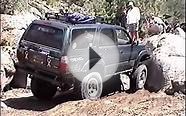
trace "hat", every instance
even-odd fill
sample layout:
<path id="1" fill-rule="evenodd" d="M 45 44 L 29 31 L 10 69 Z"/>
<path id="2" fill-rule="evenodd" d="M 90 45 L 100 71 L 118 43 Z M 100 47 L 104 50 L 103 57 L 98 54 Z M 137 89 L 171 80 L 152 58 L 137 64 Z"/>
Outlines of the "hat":
<path id="1" fill-rule="evenodd" d="M 129 5 L 133 6 L 134 5 L 133 2 L 130 1 L 128 5 L 131 6 Z"/>

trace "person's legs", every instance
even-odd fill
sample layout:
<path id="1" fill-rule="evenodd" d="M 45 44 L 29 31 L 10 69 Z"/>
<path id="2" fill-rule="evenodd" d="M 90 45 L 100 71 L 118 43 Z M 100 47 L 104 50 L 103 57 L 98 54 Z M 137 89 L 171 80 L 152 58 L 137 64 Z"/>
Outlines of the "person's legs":
<path id="1" fill-rule="evenodd" d="M 130 32 L 130 36 L 133 41 L 137 41 L 137 39 L 138 35 L 136 31 L 132 31 L 134 32 Z"/>
<path id="2" fill-rule="evenodd" d="M 136 23 L 134 24 L 130 24 L 129 30 L 130 34 L 131 37 L 133 41 L 137 41 L 138 37 L 138 27 Z"/>
<path id="3" fill-rule="evenodd" d="M 132 36 L 133 34 L 132 38 L 135 43 L 136 40 L 136 32 L 134 30 L 132 33 Z"/>
<path id="4" fill-rule="evenodd" d="M 134 28 L 135 32 L 135 40 L 136 42 L 139 38 L 139 33 L 138 35 L 139 28 L 139 24 L 137 22 L 134 26 L 135 30 Z"/>
<path id="5" fill-rule="evenodd" d="M 129 33 L 132 40 L 134 41 L 135 40 L 134 36 L 135 38 L 135 25 L 134 24 L 130 24 L 129 27 Z"/>
<path id="6" fill-rule="evenodd" d="M 130 31 L 129 33 L 132 40 L 133 40 L 133 32 Z"/>
<path id="7" fill-rule="evenodd" d="M 138 33 L 139 32 L 135 31 L 133 33 L 133 41 L 137 41 L 138 37 Z"/>

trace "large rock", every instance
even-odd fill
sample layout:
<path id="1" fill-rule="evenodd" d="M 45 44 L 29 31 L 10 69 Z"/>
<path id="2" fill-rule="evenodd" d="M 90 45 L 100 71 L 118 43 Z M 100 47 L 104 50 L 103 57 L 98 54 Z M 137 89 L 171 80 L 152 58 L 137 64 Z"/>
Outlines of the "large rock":
<path id="1" fill-rule="evenodd" d="M 0 86 L 1 84 L 1 91 L 3 91 L 4 87 L 8 84 L 10 83 L 13 78 L 13 76 L 16 70 L 15 69 L 14 64 L 8 53 L 7 53 L 2 50 L 1 51 L 1 71 L 0 69 L 1 75 L 1 81 Z"/>
<path id="2" fill-rule="evenodd" d="M 183 29 L 179 27 L 178 27 L 172 32 L 176 35 L 178 35 L 184 38 L 185 38 L 185 33 Z"/>
<path id="3" fill-rule="evenodd" d="M 15 62 L 16 60 L 16 49 L 19 41 L 23 34 L 25 30 L 22 28 L 27 28 L 27 26 L 34 20 L 38 18 L 32 14 L 27 12 L 27 13 L 15 15 L 9 15 L 1 14 L 1 39 L 0 46 L 2 46 L 1 48 L 3 51 L 8 53 Z"/>
<path id="4" fill-rule="evenodd" d="M 34 20 L 38 18 L 32 14 L 31 14 L 27 12 L 27 13 L 16 15 L 9 15 L 1 14 L 1 45 L 3 42 L 3 45 L 14 47 L 17 47 L 17 44 L 21 37 L 24 32 L 23 28 L 27 28 L 27 26 Z"/>
<path id="5" fill-rule="evenodd" d="M 15 6 L 15 5 L 17 1 L 13 0 L 1 0 L 0 5 L 0 13 L 3 14 L 3 13 L 10 14 L 14 14 Z"/>
<path id="6" fill-rule="evenodd" d="M 163 71 L 164 76 L 165 80 L 166 84 L 165 82 L 164 88 L 168 94 L 173 94 L 174 92 L 178 92 L 180 91 L 184 93 L 185 93 L 185 52 L 185 38 L 182 37 L 182 36 L 170 34 L 163 34 L 161 35 L 156 35 L 146 39 L 145 42 L 153 51 L 154 56 L 155 55 L 157 63 L 159 64 Z"/>

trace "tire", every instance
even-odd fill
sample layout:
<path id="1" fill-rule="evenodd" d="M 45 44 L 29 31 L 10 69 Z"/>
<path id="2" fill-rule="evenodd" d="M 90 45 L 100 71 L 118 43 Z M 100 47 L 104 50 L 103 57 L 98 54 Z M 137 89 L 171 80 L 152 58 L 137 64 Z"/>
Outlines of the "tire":
<path id="1" fill-rule="evenodd" d="M 148 75 L 146 76 L 148 76 L 146 81 L 145 88 L 147 90 L 150 92 L 157 92 L 163 88 L 163 87 L 169 83 L 167 80 L 166 81 L 163 73 L 162 67 L 160 67 L 156 60 L 156 59 L 153 58 L 151 61 L 150 60 L 147 66 L 148 71 Z"/>
<path id="2" fill-rule="evenodd" d="M 101 75 L 97 72 L 92 72 L 90 73 L 86 76 L 84 78 L 82 81 L 83 82 L 78 82 L 79 84 L 77 85 L 76 83 L 75 91 L 80 99 L 88 99 L 95 100 L 100 98 L 102 94 L 103 86 Z"/>
<path id="3" fill-rule="evenodd" d="M 122 91 L 121 88 L 122 83 L 120 79 L 120 76 L 118 75 L 116 75 L 110 78 L 110 79 L 103 83 L 103 89 L 102 96 L 105 96 L 111 93 L 116 92 L 121 92 Z"/>
<path id="4" fill-rule="evenodd" d="M 132 76 L 130 86 L 131 84 L 130 90 L 128 91 L 133 92 L 134 92 L 141 89 L 145 89 L 144 88 L 147 78 L 147 69 L 146 65 L 142 64 L 143 65 L 139 65 L 138 67 L 135 71 Z"/>
<path id="5" fill-rule="evenodd" d="M 27 84 L 27 74 L 23 69 L 17 68 L 13 78 L 10 84 L 10 87 L 15 88 L 26 88 Z"/>
<path id="6" fill-rule="evenodd" d="M 45 81 L 35 78 L 34 77 L 31 81 L 31 90 L 34 96 L 39 99 L 42 100 L 48 100 L 52 99 L 52 98 L 55 94 L 57 90 L 57 87 Z"/>

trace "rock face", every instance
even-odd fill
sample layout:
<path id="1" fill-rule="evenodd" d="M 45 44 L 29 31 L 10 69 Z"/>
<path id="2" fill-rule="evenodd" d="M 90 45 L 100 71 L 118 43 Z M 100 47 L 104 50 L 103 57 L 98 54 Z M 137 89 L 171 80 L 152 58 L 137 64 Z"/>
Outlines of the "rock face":
<path id="1" fill-rule="evenodd" d="M 182 91 L 180 92 L 185 93 L 185 52 L 185 38 L 182 37 L 182 36 L 170 34 L 163 34 L 161 35 L 156 35 L 149 38 L 145 40 L 145 43 L 152 49 L 157 61 L 161 68 L 162 68 L 165 80 L 165 87 L 166 91 L 168 94 L 172 94 L 175 92 Z"/>
<path id="2" fill-rule="evenodd" d="M 38 18 L 36 16 L 32 14 L 27 12 L 27 13 L 16 15 L 9 15 L 1 14 L 1 40 L 0 45 L 2 50 L 10 55 L 10 56 L 16 63 L 16 49 L 19 41 L 25 30 L 22 28 L 25 28 L 26 29 L 29 24 L 34 20 Z"/>
<path id="3" fill-rule="evenodd" d="M 0 5 L 0 13 L 2 13 L 13 14 L 14 12 L 14 6 L 17 1 L 13 0 L 1 0 Z"/>
<path id="4" fill-rule="evenodd" d="M 24 29 L 22 28 L 27 28 L 27 26 L 34 20 L 38 18 L 32 14 L 27 12 L 27 13 L 16 15 L 9 15 L 1 14 L 1 39 L 4 45 L 14 47 L 16 47 L 19 40 L 24 32 Z"/>
<path id="5" fill-rule="evenodd" d="M 1 84 L 0 82 L 1 86 L 1 91 L 3 91 L 4 87 L 8 84 L 10 83 L 13 78 L 14 72 L 15 74 L 15 69 L 13 61 L 10 57 L 9 54 L 8 54 L 2 50 L 1 51 L 1 60 L 2 58 L 1 63 L 1 71 L 0 69 L 1 73 Z"/>

